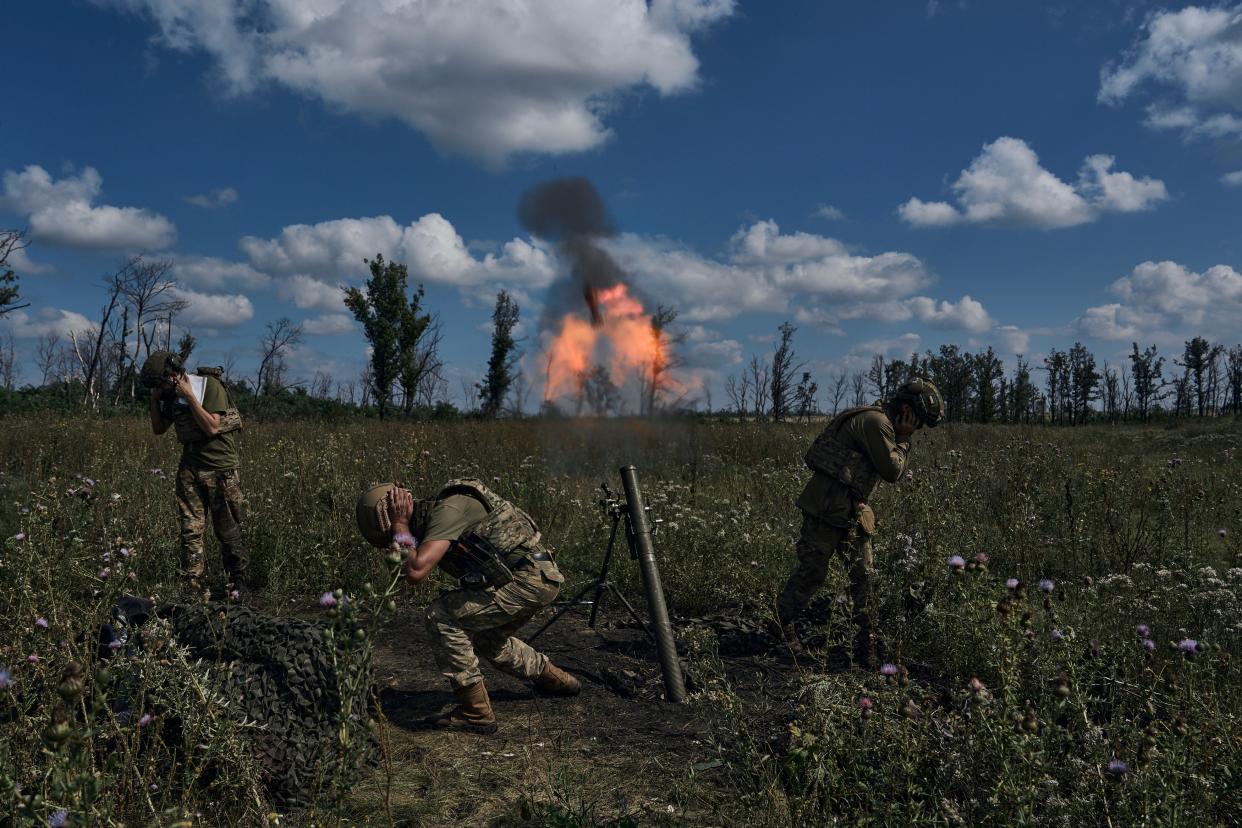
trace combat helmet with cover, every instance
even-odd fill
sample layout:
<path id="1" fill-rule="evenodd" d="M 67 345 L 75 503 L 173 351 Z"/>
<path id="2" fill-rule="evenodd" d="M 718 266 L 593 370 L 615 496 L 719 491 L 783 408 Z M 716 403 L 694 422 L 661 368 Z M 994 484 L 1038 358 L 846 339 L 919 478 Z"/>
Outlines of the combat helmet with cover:
<path id="1" fill-rule="evenodd" d="M 177 353 L 161 350 L 150 353 L 140 373 L 140 382 L 145 388 L 156 389 L 185 371 L 183 358 Z M 209 439 L 197 425 L 187 406 L 172 404 L 166 399 L 161 407 L 163 416 L 173 423 L 179 441 L 183 443 L 201 442 Z M 227 408 L 219 414 L 217 434 L 225 434 L 242 429 L 242 418 L 228 387 L 223 381 L 223 369 L 219 367 L 199 366 L 195 373 L 199 376 L 212 378 L 220 384 L 228 402 Z"/>
<path id="2" fill-rule="evenodd" d="M 944 420 L 944 401 L 942 395 L 934 384 L 926 378 L 918 377 L 902 385 L 894 395 L 892 402 L 893 408 L 898 408 L 903 404 L 909 404 L 921 423 L 928 427 L 937 427 Z"/>
<path id="3" fill-rule="evenodd" d="M 183 372 L 184 368 L 183 360 L 179 354 L 163 350 L 158 350 L 150 353 L 140 372 L 140 383 L 149 390 L 160 386 L 169 379 Z"/>

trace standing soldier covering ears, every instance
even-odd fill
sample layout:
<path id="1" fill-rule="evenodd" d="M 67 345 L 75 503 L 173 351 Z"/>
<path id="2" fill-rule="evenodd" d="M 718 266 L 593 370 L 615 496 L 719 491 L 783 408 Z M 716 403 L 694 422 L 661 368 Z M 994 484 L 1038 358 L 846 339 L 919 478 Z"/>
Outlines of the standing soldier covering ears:
<path id="1" fill-rule="evenodd" d="M 250 586 L 246 576 L 249 558 L 241 530 L 245 502 L 239 481 L 236 433 L 241 427 L 241 418 L 226 387 L 219 381 L 220 369 L 199 368 L 193 379 L 185 372 L 180 355 L 164 351 L 151 352 L 141 371 L 141 383 L 151 390 L 150 416 L 153 433 L 161 436 L 171 425 L 183 447 L 175 487 L 180 523 L 180 573 L 190 590 L 198 593 L 205 570 L 203 536 L 208 515 L 218 542 L 231 591 L 246 592 Z"/>
<path id="2" fill-rule="evenodd" d="M 516 637 L 517 630 L 555 599 L 564 580 L 533 521 L 526 513 L 493 492 L 475 478 L 451 480 L 432 498 L 415 502 L 410 492 L 393 483 L 374 487 L 359 497 L 356 516 L 363 537 L 374 546 L 405 549 L 404 576 L 411 585 L 424 581 L 437 566 L 458 581 L 458 588 L 447 592 L 428 607 L 425 618 L 437 666 L 450 683 L 458 703 L 452 710 L 426 720 L 429 725 L 486 734 L 495 733 L 497 726 L 477 656 L 509 675 L 532 682 L 536 690 L 549 695 L 574 696 L 581 690 L 578 680 L 552 663 L 549 658 Z"/>
<path id="3" fill-rule="evenodd" d="M 839 553 L 848 567 L 856 633 L 854 644 L 855 660 L 867 667 L 876 657 L 870 601 L 874 567 L 871 539 L 876 529 L 876 516 L 867 502 L 879 479 L 895 484 L 906 469 L 911 435 L 925 425 L 933 428 L 943 420 L 943 400 L 936 386 L 926 379 L 916 379 L 900 387 L 888 402 L 848 409 L 836 416 L 809 448 L 804 460 L 814 473 L 795 504 L 804 513 L 801 533 L 796 546 L 797 564 L 777 599 L 777 631 L 795 655 L 804 652 L 792 624 L 826 580 L 830 558 Z"/>

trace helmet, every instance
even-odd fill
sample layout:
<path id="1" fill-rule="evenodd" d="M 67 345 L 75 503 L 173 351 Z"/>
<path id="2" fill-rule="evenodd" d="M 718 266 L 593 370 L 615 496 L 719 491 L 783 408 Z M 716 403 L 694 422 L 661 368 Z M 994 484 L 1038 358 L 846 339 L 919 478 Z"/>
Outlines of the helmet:
<path id="1" fill-rule="evenodd" d="M 372 545 L 378 548 L 387 546 L 392 540 L 392 529 L 388 514 L 388 505 L 391 501 L 391 493 L 397 486 L 393 482 L 373 487 L 360 495 L 356 505 L 356 521 L 362 536 Z"/>
<path id="2" fill-rule="evenodd" d="M 909 404 L 921 423 L 929 427 L 936 427 L 944 420 L 944 406 L 943 397 L 936 386 L 929 380 L 920 377 L 912 380 L 899 388 L 893 398 L 893 405 Z"/>
<path id="3" fill-rule="evenodd" d="M 147 388 L 155 388 L 163 383 L 168 374 L 178 374 L 184 371 L 182 359 L 178 354 L 161 350 L 151 352 L 143 366 L 140 375 L 141 384 Z"/>
<path id="4" fill-rule="evenodd" d="M 388 512 L 392 492 L 396 489 L 404 487 L 398 481 L 375 486 L 360 495 L 356 504 L 356 521 L 361 534 L 372 545 L 378 548 L 387 547 L 392 539 L 392 527 Z M 414 507 L 410 522 L 412 529 L 425 523 L 435 499 L 414 500 Z"/>

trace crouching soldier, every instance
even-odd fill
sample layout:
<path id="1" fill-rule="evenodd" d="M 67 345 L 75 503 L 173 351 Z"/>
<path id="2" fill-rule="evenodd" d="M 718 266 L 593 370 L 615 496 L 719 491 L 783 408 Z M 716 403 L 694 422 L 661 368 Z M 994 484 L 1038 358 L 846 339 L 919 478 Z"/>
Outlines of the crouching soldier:
<path id="1" fill-rule="evenodd" d="M 855 660 L 869 666 L 876 656 L 870 603 L 874 566 L 871 539 L 876 527 L 876 516 L 867 501 L 879 479 L 895 484 L 906 469 L 911 434 L 924 426 L 936 427 L 943 418 L 943 401 L 938 389 L 926 379 L 916 379 L 900 387 L 888 402 L 848 409 L 837 415 L 817 438 L 804 458 L 814 473 L 796 502 L 804 517 L 796 549 L 797 563 L 777 600 L 777 631 L 796 655 L 803 651 L 792 624 L 825 581 L 832 556 L 839 554 L 847 566 L 856 627 Z"/>
<path id="2" fill-rule="evenodd" d="M 153 433 L 161 436 L 171 425 L 183 447 L 175 487 L 180 523 L 180 572 L 190 590 L 197 592 L 205 570 L 204 535 L 208 515 L 220 547 L 230 589 L 244 592 L 250 587 L 247 576 L 249 558 L 241 528 L 244 506 L 238 471 L 237 431 L 241 428 L 241 418 L 226 387 L 219 381 L 220 369 L 200 368 L 193 378 L 185 372 L 180 355 L 164 351 L 152 351 L 141 372 L 142 385 L 151 389 L 150 417 Z"/>
<path id="3" fill-rule="evenodd" d="M 541 536 L 534 522 L 525 512 L 503 499 L 474 478 L 450 481 L 432 498 L 415 502 L 410 492 L 395 484 L 379 485 L 360 496 L 357 506 L 357 522 L 364 537 L 374 546 L 405 548 L 404 577 L 411 585 L 424 581 L 437 566 L 458 581 L 458 588 L 444 594 L 426 609 L 426 627 L 431 637 L 436 664 L 451 686 L 458 704 L 448 712 L 428 720 L 428 724 L 490 735 L 498 727 L 479 665 L 478 655 L 504 673 L 533 683 L 535 690 L 552 695 L 573 696 L 581 689 L 577 679 L 554 665 L 547 657 L 516 637 L 519 628 L 555 599 L 564 580 L 551 555 L 539 542 Z"/>

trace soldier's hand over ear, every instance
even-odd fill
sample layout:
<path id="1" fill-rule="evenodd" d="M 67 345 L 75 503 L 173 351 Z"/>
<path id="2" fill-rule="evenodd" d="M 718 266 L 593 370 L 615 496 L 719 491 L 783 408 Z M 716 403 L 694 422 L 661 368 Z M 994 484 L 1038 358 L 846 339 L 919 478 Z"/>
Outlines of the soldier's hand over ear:
<path id="1" fill-rule="evenodd" d="M 184 398 L 188 401 L 193 397 L 193 391 L 187 374 L 179 374 L 173 381 L 173 388 L 176 394 Z"/>
<path id="2" fill-rule="evenodd" d="M 401 488 L 394 488 L 388 507 L 390 521 L 394 527 L 408 527 L 409 521 L 412 516 L 413 508 L 413 499 L 411 494 L 408 490 Z"/>
<path id="3" fill-rule="evenodd" d="M 909 406 L 903 406 L 902 410 L 894 421 L 894 431 L 899 436 L 908 436 L 918 429 L 920 424 L 916 414 Z"/>

